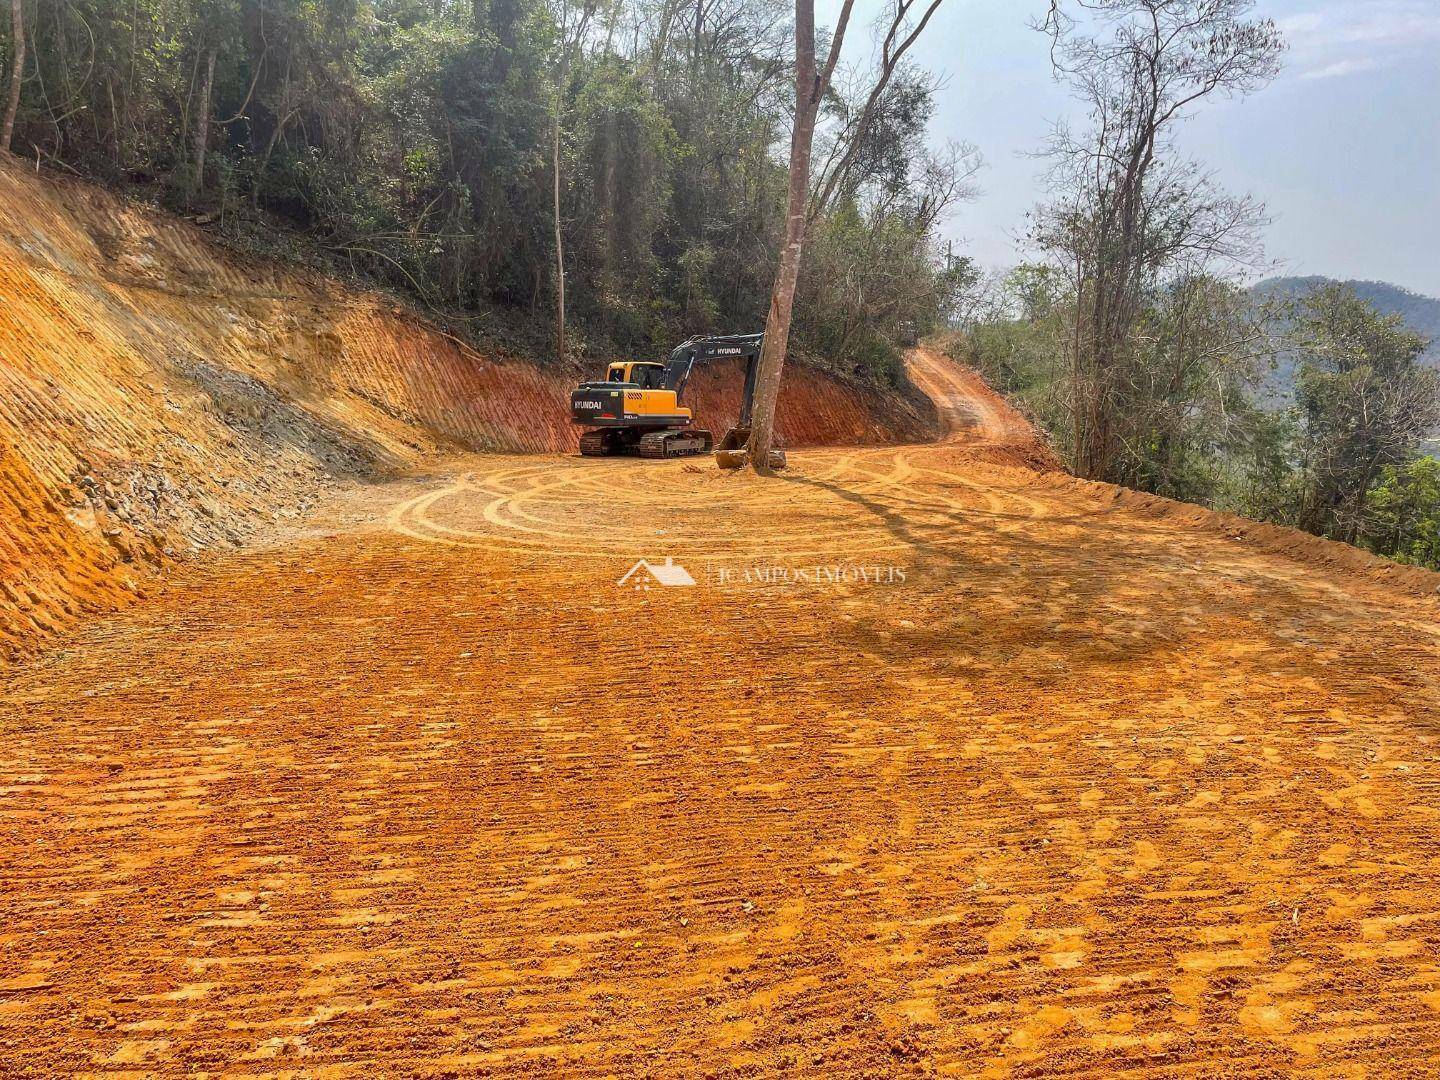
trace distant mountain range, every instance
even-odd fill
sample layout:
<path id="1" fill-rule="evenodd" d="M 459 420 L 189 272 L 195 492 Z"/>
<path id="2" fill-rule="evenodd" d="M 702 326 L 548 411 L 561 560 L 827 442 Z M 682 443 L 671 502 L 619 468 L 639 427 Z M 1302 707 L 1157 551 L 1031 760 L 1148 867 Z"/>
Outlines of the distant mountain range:
<path id="1" fill-rule="evenodd" d="M 1426 354 L 1427 361 L 1433 366 L 1440 367 L 1440 299 L 1425 296 L 1385 282 L 1351 280 L 1343 282 L 1382 313 L 1399 315 L 1410 328 L 1430 339 L 1431 344 Z M 1251 292 L 1258 296 L 1301 296 L 1321 286 L 1335 283 L 1335 279 L 1318 276 L 1303 277 L 1278 277 L 1265 280 L 1252 287 Z"/>

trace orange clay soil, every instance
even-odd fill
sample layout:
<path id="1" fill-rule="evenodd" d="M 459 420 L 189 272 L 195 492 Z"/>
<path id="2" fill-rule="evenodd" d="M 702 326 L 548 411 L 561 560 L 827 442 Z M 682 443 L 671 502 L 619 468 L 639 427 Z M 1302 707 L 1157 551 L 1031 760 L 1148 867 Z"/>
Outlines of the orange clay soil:
<path id="1" fill-rule="evenodd" d="M 582 372 L 545 369 L 516 358 L 481 356 L 384 300 L 290 268 L 223 252 L 187 223 L 137 208 L 91 185 L 43 180 L 17 164 L 0 162 L 0 663 L 17 657 L 82 616 L 117 606 L 151 587 L 155 570 L 192 551 L 242 544 L 272 519 L 294 519 L 318 498 L 347 481 L 395 475 L 459 450 L 573 451 L 578 432 L 568 421 L 569 392 Z M 790 445 L 884 443 L 922 439 L 928 425 L 911 407 L 797 366 L 787 377 L 779 430 Z M 705 372 L 694 390 L 698 419 L 723 430 L 738 413 L 739 376 L 733 365 Z"/>
<path id="2" fill-rule="evenodd" d="M 940 446 L 800 451 L 782 480 L 719 473 L 707 464 L 470 455 L 427 478 L 352 488 L 262 546 L 189 564 L 161 596 L 102 620 L 11 676 L 0 705 L 0 1061 L 6 1074 L 550 1075 L 1425 1076 L 1440 1069 L 1440 606 L 1353 563 L 1311 561 L 1226 537 L 1224 527 L 1042 471 L 1049 454 L 977 378 L 923 352 L 912 360 L 951 435 Z M 698 580 L 695 587 L 616 586 L 636 559 L 673 557 Z"/>

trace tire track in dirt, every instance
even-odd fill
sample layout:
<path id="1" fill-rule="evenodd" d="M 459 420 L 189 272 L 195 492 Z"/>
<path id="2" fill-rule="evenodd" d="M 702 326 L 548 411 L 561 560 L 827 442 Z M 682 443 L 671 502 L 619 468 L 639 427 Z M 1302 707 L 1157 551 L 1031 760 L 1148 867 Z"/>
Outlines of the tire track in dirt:
<path id="1" fill-rule="evenodd" d="M 1035 429 L 1018 410 L 988 386 L 978 372 L 958 364 L 936 349 L 921 346 L 906 353 L 907 376 L 935 405 L 941 429 L 941 442 L 963 447 L 971 459 L 981 459 L 1000 464 L 1011 464 L 1038 471 L 1063 471 L 1058 460 Z"/>
<path id="2" fill-rule="evenodd" d="M 552 464 L 461 475 L 449 486 L 427 491 L 397 505 L 388 516 L 392 527 L 406 536 L 435 543 L 499 551 L 523 550 L 563 557 L 616 559 L 659 535 L 673 555 L 747 557 L 767 555 L 781 560 L 871 554 L 907 547 L 906 539 L 874 528 L 876 513 L 902 514 L 923 524 L 928 543 L 944 545 L 964 520 L 981 514 L 997 519 L 993 527 L 1005 529 L 1004 519 L 1025 520 L 1050 512 L 1050 504 L 1040 498 L 917 465 L 925 452 L 902 448 L 863 452 L 820 451 L 807 457 L 816 471 L 795 474 L 790 484 L 769 485 L 683 463 L 585 462 L 558 467 Z M 766 524 L 795 502 L 795 483 L 826 493 L 839 519 L 819 535 L 811 528 L 792 533 Z M 964 489 L 970 497 L 961 499 L 941 491 L 916 491 L 915 481 L 924 471 L 948 481 L 951 490 Z M 715 534 L 710 523 L 717 516 L 749 524 L 748 534 L 731 530 Z M 658 531 L 652 526 L 659 507 L 681 523 Z M 685 529 L 689 518 L 706 521 L 705 530 Z"/>
<path id="3" fill-rule="evenodd" d="M 0 692 L 0 1048 L 16 1074 L 237 1072 L 252 1075 L 1071 1075 L 1424 1075 L 1440 1067 L 1440 851 L 1440 615 L 1434 604 L 1328 568 L 1313 568 L 982 459 L 994 435 L 939 446 L 800 451 L 780 482 L 687 469 L 686 463 L 471 456 L 438 477 L 359 489 L 284 541 L 195 568 L 162 596 L 94 626 L 64 652 L 18 672 Z M 904 580 L 785 583 L 714 574 L 792 561 L 900 565 Z M 631 562 L 671 555 L 696 573 L 695 588 L 616 588 Z"/>

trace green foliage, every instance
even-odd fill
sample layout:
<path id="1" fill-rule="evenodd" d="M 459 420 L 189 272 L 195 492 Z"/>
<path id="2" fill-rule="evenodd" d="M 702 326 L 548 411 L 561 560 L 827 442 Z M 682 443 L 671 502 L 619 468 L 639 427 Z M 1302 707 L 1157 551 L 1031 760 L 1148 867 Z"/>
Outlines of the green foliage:
<path id="1" fill-rule="evenodd" d="M 813 227 L 806 249 L 807 268 L 798 291 L 796 327 L 808 349 L 826 358 L 832 366 L 874 381 L 897 383 L 901 372 L 900 344 L 939 328 L 948 319 L 959 291 L 974 272 L 968 260 L 949 261 L 904 208 L 879 203 L 866 209 L 849 202 Z"/>
<path id="2" fill-rule="evenodd" d="M 982 371 L 993 384 L 1032 401 L 1059 376 L 1059 340 L 1066 330 L 1065 321 L 1069 308 L 1062 281 L 1047 267 L 1026 263 L 1011 270 L 1004 278 L 987 286 L 988 294 L 978 299 L 976 306 L 983 310 L 969 328 L 968 334 L 957 342 L 958 354 Z"/>
<path id="3" fill-rule="evenodd" d="M 550 332 L 556 289 L 551 137 L 559 102 L 561 225 L 566 251 L 566 297 L 576 342 L 653 354 L 683 335 L 706 330 L 756 330 L 764 323 L 780 232 L 787 170 L 777 155 L 788 127 L 790 43 L 785 9 L 774 0 L 723 0 L 702 10 L 700 27 L 683 4 L 631 0 L 591 6 L 586 32 L 562 65 L 560 23 L 574 36 L 582 6 L 552 0 L 65 0 L 32 22 L 34 77 L 26 81 L 14 148 L 186 210 L 216 213 L 227 236 L 268 253 L 293 255 L 406 293 L 463 326 L 509 311 L 509 325 L 533 327 L 535 345 Z M 885 98 L 847 195 L 851 219 L 816 225 L 830 268 L 863 268 L 868 275 L 841 298 L 815 287 L 800 301 L 796 347 L 872 379 L 896 374 L 896 337 L 944 319 L 951 267 L 937 257 L 925 175 L 914 164 L 933 102 L 933 84 L 909 74 Z M 216 57 L 204 173 L 197 193 L 193 173 L 207 60 Z M 908 295 L 885 283 L 909 277 Z"/>
<path id="4" fill-rule="evenodd" d="M 568 141 L 566 173 L 574 177 L 572 196 L 579 209 L 568 247 L 580 269 L 571 281 L 584 281 L 589 308 L 577 308 L 577 314 L 605 324 L 608 318 L 612 337 L 623 349 L 664 344 L 665 321 L 656 322 L 652 301 L 660 296 L 661 268 L 655 255 L 655 245 L 671 195 L 670 178 L 693 153 L 677 139 L 669 117 L 638 74 L 616 56 L 600 57 L 580 75 L 576 94 L 568 113 L 574 136 Z"/>
<path id="5" fill-rule="evenodd" d="M 1118 459 L 1130 486 L 1305 529 L 1421 565 L 1440 565 L 1440 461 L 1421 455 L 1440 420 L 1440 376 L 1418 362 L 1426 342 L 1392 316 L 1383 316 L 1346 286 L 1324 287 L 1295 302 L 1287 314 L 1288 334 L 1276 340 L 1263 331 L 1272 313 L 1252 307 L 1235 287 L 1213 278 L 1197 276 L 1148 293 L 1127 346 L 1111 398 L 1123 452 Z M 975 305 L 982 314 L 950 347 L 955 356 L 978 367 L 992 383 L 1012 394 L 1045 428 L 1063 457 L 1075 452 L 1064 340 L 1073 331 L 1074 301 L 1059 275 L 1044 266 L 1021 266 L 997 284 Z M 1281 354 L 1297 363 L 1297 394 L 1294 406 L 1272 411 L 1261 407 L 1261 372 Z"/>
<path id="6" fill-rule="evenodd" d="M 1117 445 L 1113 469 L 1123 484 L 1177 498 L 1205 502 L 1219 502 L 1230 481 L 1223 460 L 1243 437 L 1253 411 L 1244 391 L 1255 370 L 1264 333 L 1239 289 L 1212 277 L 1195 275 L 1145 293 L 1127 349 L 1117 355 L 1106 395 Z M 1073 462 L 1077 443 L 1069 343 L 1075 334 L 1076 305 L 1073 291 L 1055 269 L 1026 264 L 995 285 L 991 296 L 979 305 L 985 311 L 956 346 L 956 352 L 980 368 L 993 383 L 1014 394 L 1049 432 L 1060 456 Z"/>
<path id="7" fill-rule="evenodd" d="M 1296 402 L 1299 419 L 1298 465 L 1304 476 L 1305 493 L 1296 524 L 1310 531 L 1354 542 L 1362 527 L 1366 492 L 1387 467 L 1402 465 L 1414 457 L 1427 433 L 1440 419 L 1440 375 L 1422 368 L 1418 361 L 1426 346 L 1426 339 L 1404 327 L 1397 316 L 1384 317 L 1347 287 L 1336 285 L 1319 289 L 1301 301 L 1286 342 L 1297 357 Z"/>
<path id="8" fill-rule="evenodd" d="M 1225 482 L 1223 463 L 1254 421 L 1247 389 L 1257 374 L 1261 351 L 1269 344 L 1246 296 L 1232 284 L 1208 275 L 1184 276 L 1155 291 L 1138 318 L 1133 347 L 1123 353 L 1120 368 L 1125 377 L 1111 390 L 1122 414 L 1116 426 L 1122 441 L 1116 466 L 1128 484 L 1179 499 L 1215 503 Z"/>
<path id="9" fill-rule="evenodd" d="M 703 243 L 696 243 L 687 248 L 677 261 L 680 278 L 681 317 L 683 322 L 700 333 L 713 332 L 717 327 L 718 305 L 709 289 L 716 261 L 716 253 L 710 245 Z"/>
<path id="10" fill-rule="evenodd" d="M 1389 465 L 1382 471 L 1380 482 L 1366 494 L 1366 523 L 1362 542 L 1370 549 L 1405 563 L 1440 569 L 1440 461 L 1432 457 L 1421 457 L 1403 466 Z"/>
<path id="11" fill-rule="evenodd" d="M 1296 448 L 1299 438 L 1299 418 L 1294 410 L 1266 411 L 1255 409 L 1250 414 L 1250 424 L 1234 453 L 1225 463 L 1229 480 L 1228 497 L 1220 504 L 1256 519 L 1295 527 L 1304 498 L 1304 477 L 1296 465 Z"/>
<path id="12" fill-rule="evenodd" d="M 1378 281 L 1349 280 L 1342 283 L 1383 314 L 1398 315 L 1404 325 L 1427 338 L 1430 343 L 1425 355 L 1431 366 L 1440 365 L 1440 300 L 1419 294 L 1395 285 Z M 1311 275 L 1311 277 L 1286 277 L 1266 279 L 1251 288 L 1257 296 L 1296 299 L 1323 287 L 1337 283 L 1331 279 Z"/>

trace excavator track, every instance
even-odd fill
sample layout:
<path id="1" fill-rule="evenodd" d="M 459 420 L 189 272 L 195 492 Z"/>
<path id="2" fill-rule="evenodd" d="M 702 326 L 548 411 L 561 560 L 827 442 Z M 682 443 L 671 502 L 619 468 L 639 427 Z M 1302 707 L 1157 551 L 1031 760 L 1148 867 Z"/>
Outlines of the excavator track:
<path id="1" fill-rule="evenodd" d="M 582 456 L 607 456 L 613 452 L 611 440 L 606 438 L 606 432 L 602 430 L 594 430 L 585 432 L 580 436 L 579 449 Z"/>
<path id="2" fill-rule="evenodd" d="M 713 437 L 709 431 L 697 429 L 650 432 L 641 437 L 636 446 L 636 451 L 642 458 L 657 459 L 690 456 L 708 453 L 713 445 Z"/>

